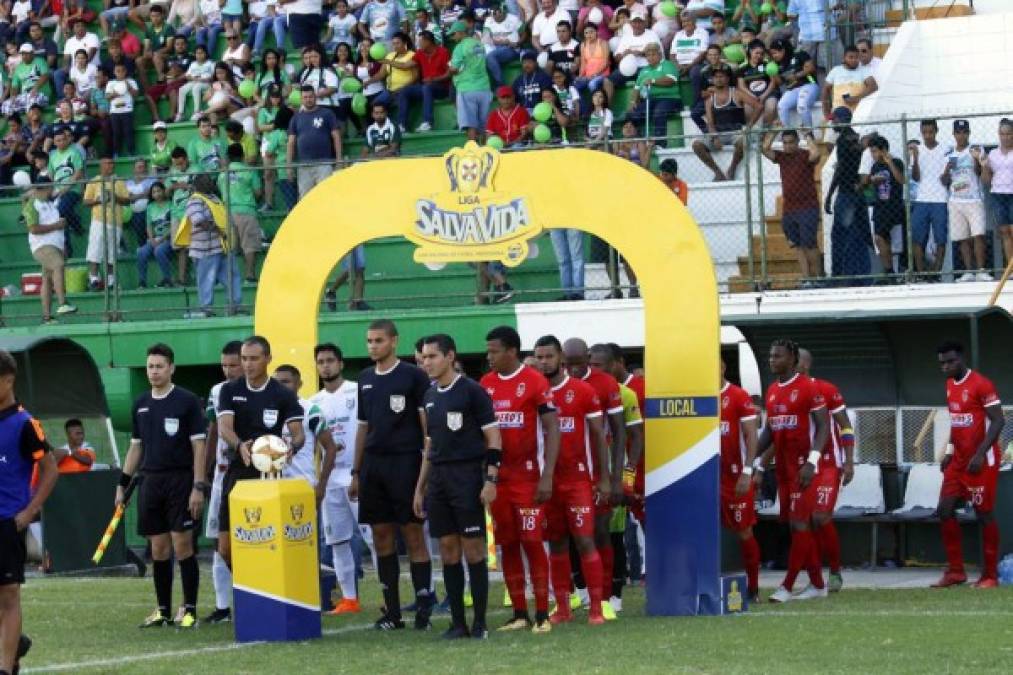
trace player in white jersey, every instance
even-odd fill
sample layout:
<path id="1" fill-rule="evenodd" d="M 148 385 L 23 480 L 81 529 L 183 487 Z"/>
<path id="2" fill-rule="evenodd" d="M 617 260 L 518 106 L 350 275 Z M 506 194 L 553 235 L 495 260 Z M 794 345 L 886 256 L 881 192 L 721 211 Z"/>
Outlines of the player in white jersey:
<path id="1" fill-rule="evenodd" d="M 207 399 L 206 412 L 209 425 L 208 429 L 207 448 L 215 448 L 215 451 L 206 453 L 209 462 L 214 460 L 212 489 L 207 512 L 205 536 L 216 541 L 219 533 L 218 520 L 224 476 L 229 464 L 227 453 L 228 445 L 218 436 L 217 423 L 220 390 L 225 383 L 243 376 L 240 355 L 242 341 L 230 341 L 223 347 L 220 358 L 220 364 L 226 380 L 215 385 L 211 390 Z M 227 622 L 231 620 L 231 609 L 232 575 L 223 558 L 215 550 L 212 566 L 212 575 L 216 601 L 216 609 L 202 621 L 206 623 Z"/>
<path id="2" fill-rule="evenodd" d="M 341 350 L 337 345 L 326 343 L 317 346 L 314 351 L 317 373 L 325 387 L 310 399 L 323 415 L 326 425 L 338 449 L 333 470 L 330 474 L 322 509 L 326 545 L 331 547 L 333 563 L 342 598 L 331 614 L 359 613 L 361 609 L 357 594 L 355 564 L 351 545 L 357 521 L 357 510 L 348 495 L 356 436 L 359 426 L 357 419 L 358 388 L 356 383 L 342 378 L 343 360 Z"/>

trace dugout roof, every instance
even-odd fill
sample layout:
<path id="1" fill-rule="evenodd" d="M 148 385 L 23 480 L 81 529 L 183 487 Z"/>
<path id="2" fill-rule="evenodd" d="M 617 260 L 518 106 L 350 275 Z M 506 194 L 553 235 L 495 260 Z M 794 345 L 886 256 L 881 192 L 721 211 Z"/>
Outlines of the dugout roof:
<path id="1" fill-rule="evenodd" d="M 9 352 L 15 357 L 18 367 L 16 395 L 20 403 L 35 416 L 41 418 L 70 417 L 109 417 L 109 411 L 99 371 L 89 352 L 72 340 L 60 337 L 0 337 L 0 348 Z"/>
<path id="2" fill-rule="evenodd" d="M 772 379 L 766 367 L 766 353 L 772 340 L 779 337 L 790 337 L 814 354 L 813 375 L 835 382 L 851 406 L 939 406 L 944 399 L 944 382 L 936 361 L 936 347 L 945 340 L 957 340 L 965 346 L 968 365 L 981 371 L 993 381 L 1004 401 L 1013 401 L 1013 317 L 1001 307 L 844 312 L 814 310 L 805 314 L 766 314 L 738 317 L 731 321 L 742 333 L 756 354 L 765 387 Z"/>

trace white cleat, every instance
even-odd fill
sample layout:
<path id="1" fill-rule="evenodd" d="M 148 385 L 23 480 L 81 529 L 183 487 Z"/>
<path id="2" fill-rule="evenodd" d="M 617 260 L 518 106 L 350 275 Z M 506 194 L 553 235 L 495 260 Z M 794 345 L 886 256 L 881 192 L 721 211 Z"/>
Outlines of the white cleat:
<path id="1" fill-rule="evenodd" d="M 793 596 L 791 592 L 783 586 L 780 586 L 769 598 L 769 602 L 776 603 L 787 603 L 798 596 Z"/>
<path id="2" fill-rule="evenodd" d="M 613 596 L 608 600 L 613 609 L 617 614 L 622 612 L 623 606 L 622 597 Z"/>
<path id="3" fill-rule="evenodd" d="M 821 588 L 817 588 L 810 584 L 804 589 L 793 596 L 793 599 L 798 600 L 805 600 L 823 598 L 828 597 L 828 591 L 826 587 Z"/>

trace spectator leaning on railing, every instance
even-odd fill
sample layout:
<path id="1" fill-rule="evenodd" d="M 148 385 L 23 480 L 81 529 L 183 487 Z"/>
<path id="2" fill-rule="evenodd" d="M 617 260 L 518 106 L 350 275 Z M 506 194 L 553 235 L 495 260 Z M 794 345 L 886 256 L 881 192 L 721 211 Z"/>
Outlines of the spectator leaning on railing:
<path id="1" fill-rule="evenodd" d="M 990 205 L 1002 243 L 1006 265 L 1013 259 L 1013 120 L 1003 117 L 998 128 L 999 146 L 991 150 L 983 163 L 982 179 L 990 188 Z"/>
<path id="2" fill-rule="evenodd" d="M 863 150 L 860 137 L 850 125 L 852 117 L 851 110 L 843 106 L 832 111 L 832 119 L 835 125 L 839 125 L 835 149 L 836 159 L 833 176 L 825 198 L 824 209 L 828 215 L 833 215 L 831 234 L 831 276 L 867 276 L 870 272 L 869 252 L 872 242 L 868 219 L 868 209 L 860 188 L 859 169 Z"/>
<path id="3" fill-rule="evenodd" d="M 289 165 L 287 172 L 289 180 L 294 180 L 298 170 L 298 190 L 301 198 L 315 186 L 333 173 L 336 163 L 341 161 L 342 153 L 342 142 L 339 123 L 331 111 L 317 106 L 315 89 L 310 85 L 303 85 L 301 90 L 302 104 L 300 110 L 293 115 L 288 128 L 287 161 Z M 297 168 L 292 165 L 296 162 L 308 164 Z"/>
<path id="4" fill-rule="evenodd" d="M 969 143 L 970 133 L 970 123 L 964 119 L 958 119 L 953 122 L 954 146 L 947 157 L 947 164 L 942 176 L 942 181 L 949 191 L 948 212 L 949 232 L 951 240 L 958 245 L 964 272 L 957 280 L 962 282 L 977 281 L 993 281 L 992 276 L 986 270 L 986 247 L 985 243 L 986 221 L 981 180 L 983 152 L 982 147 L 971 147 Z M 958 266 L 954 260 L 954 270 Z"/>
<path id="5" fill-rule="evenodd" d="M 911 178 L 919 183 L 918 192 L 911 205 L 911 226 L 915 271 L 921 273 L 940 271 L 946 256 L 948 230 L 947 189 L 942 178 L 946 170 L 951 147 L 937 142 L 938 124 L 933 118 L 920 122 L 922 144 L 911 147 Z M 930 264 L 928 259 L 930 233 L 934 244 L 934 257 Z M 938 277 L 920 277 L 919 281 L 939 281 Z"/>

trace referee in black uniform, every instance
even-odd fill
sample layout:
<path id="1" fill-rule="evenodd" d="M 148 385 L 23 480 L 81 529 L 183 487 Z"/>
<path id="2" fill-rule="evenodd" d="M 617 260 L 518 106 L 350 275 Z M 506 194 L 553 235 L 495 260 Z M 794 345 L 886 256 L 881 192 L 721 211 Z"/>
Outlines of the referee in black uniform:
<path id="1" fill-rule="evenodd" d="M 421 521 L 413 512 L 413 499 L 422 459 L 425 423 L 423 398 L 430 385 L 429 379 L 419 367 L 398 360 L 397 356 L 398 332 L 393 321 L 383 319 L 370 323 L 367 332 L 367 349 L 374 366 L 361 371 L 358 382 L 358 425 L 349 497 L 360 501 L 359 521 L 371 526 L 377 558 L 378 575 L 383 593 L 385 608 L 374 626 L 381 631 L 404 628 L 400 606 L 398 557 L 395 542 L 395 525 L 399 526 L 408 551 L 416 607 L 415 628 L 421 630 L 429 629 L 434 599 L 431 591 L 432 567 Z"/>
<path id="2" fill-rule="evenodd" d="M 456 345 L 450 335 L 438 334 L 423 339 L 423 361 L 426 372 L 436 383 L 426 393 L 424 401 L 427 420 L 426 450 L 414 499 L 414 510 L 419 519 L 428 514 L 431 536 L 438 538 L 446 588 L 452 615 L 452 624 L 442 636 L 447 639 L 472 638 L 485 639 L 488 635 L 485 618 L 488 598 L 488 570 L 486 561 L 485 510 L 496 498 L 496 483 L 501 454 L 501 437 L 490 396 L 478 383 L 455 371 Z M 474 609 L 474 619 L 470 632 L 465 619 L 462 552 L 467 561 Z"/>
<path id="3" fill-rule="evenodd" d="M 224 478 L 219 516 L 218 551 L 231 569 L 230 524 L 229 515 L 229 495 L 239 480 L 259 478 L 260 473 L 251 463 L 251 446 L 256 439 L 264 435 L 274 435 L 280 438 L 286 426 L 291 435 L 289 450 L 302 448 L 305 441 L 302 422 L 304 413 L 296 394 L 268 375 L 268 367 L 272 359 L 270 343 L 262 336 L 252 336 L 243 342 L 240 355 L 244 376 L 223 384 L 219 396 L 218 431 L 220 438 L 229 446 L 230 464 Z"/>
<path id="4" fill-rule="evenodd" d="M 20 660 L 28 651 L 32 643 L 28 637 L 21 634 L 22 623 L 20 586 L 25 582 L 24 570 L 27 553 L 26 532 L 29 524 L 36 518 L 57 481 L 57 467 L 41 425 L 21 407 L 15 397 L 16 361 L 6 350 L 0 350 L 0 672 L 18 673 Z M 30 485 L 33 469 L 37 464 L 39 468 L 39 481 L 33 494 Z"/>
<path id="5" fill-rule="evenodd" d="M 125 488 L 138 471 L 141 475 L 137 499 L 138 533 L 150 541 L 157 608 L 140 627 L 171 626 L 174 622 L 170 617 L 172 586 L 172 556 L 174 552 L 179 565 L 184 601 L 175 621 L 180 628 L 193 628 L 197 625 L 196 604 L 198 595 L 199 571 L 194 549 L 192 531 L 199 522 L 210 487 L 205 481 L 205 450 L 206 422 L 200 400 L 192 393 L 173 384 L 174 352 L 167 344 L 157 343 L 147 349 L 146 372 L 151 389 L 136 400 L 132 412 L 132 436 L 116 495 L 116 504 L 122 503 Z"/>

